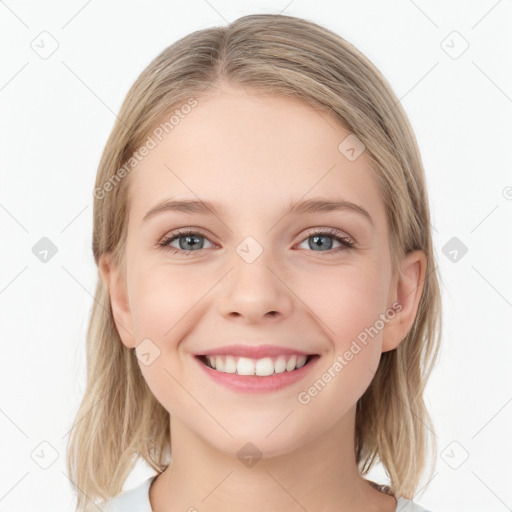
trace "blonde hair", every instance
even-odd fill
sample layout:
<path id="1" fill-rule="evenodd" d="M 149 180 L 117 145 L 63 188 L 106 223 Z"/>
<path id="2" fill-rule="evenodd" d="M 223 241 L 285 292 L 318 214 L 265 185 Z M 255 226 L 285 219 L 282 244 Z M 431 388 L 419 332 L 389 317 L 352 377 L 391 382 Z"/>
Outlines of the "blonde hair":
<path id="1" fill-rule="evenodd" d="M 342 37 L 308 20 L 284 15 L 256 14 L 242 17 L 227 26 L 196 31 L 174 43 L 157 56 L 141 74 L 128 93 L 102 155 L 96 178 L 96 191 L 106 191 L 105 183 L 112 183 L 104 195 L 95 192 L 92 248 L 97 265 L 102 254 L 110 253 L 115 263 L 123 267 L 129 203 L 129 177 L 112 181 L 168 111 L 208 92 L 223 81 L 259 92 L 293 96 L 333 116 L 364 144 L 387 210 L 393 268 L 399 271 L 399 262 L 409 251 L 420 249 L 427 255 L 427 269 L 417 315 L 410 331 L 396 349 L 382 354 L 380 364 L 371 385 L 357 403 L 355 439 L 356 460 L 363 476 L 378 461 L 382 462 L 390 481 L 387 491 L 399 496 L 412 497 L 419 483 L 430 449 L 436 452 L 433 428 L 423 397 L 425 385 L 436 360 L 441 336 L 441 307 L 439 281 L 430 232 L 430 217 L 425 177 L 417 142 L 405 113 L 388 83 L 368 59 Z M 68 444 L 67 465 L 70 478 L 78 490 L 77 510 L 85 510 L 86 502 L 97 498 L 108 499 L 120 492 L 127 477 L 140 456 L 157 472 L 161 472 L 171 463 L 169 414 L 153 395 L 140 372 L 135 351 L 124 347 L 114 322 L 108 291 L 99 274 L 87 337 L 87 385 Z"/>

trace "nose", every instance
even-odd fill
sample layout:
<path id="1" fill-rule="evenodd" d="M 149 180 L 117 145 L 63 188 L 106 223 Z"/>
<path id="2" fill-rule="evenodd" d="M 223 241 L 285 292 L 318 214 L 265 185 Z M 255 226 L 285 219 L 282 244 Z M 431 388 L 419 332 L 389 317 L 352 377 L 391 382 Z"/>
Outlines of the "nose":
<path id="1" fill-rule="evenodd" d="M 265 251 L 254 261 L 249 263 L 237 254 L 232 259 L 233 267 L 223 282 L 218 300 L 218 308 L 220 313 L 227 318 L 237 318 L 242 321 L 253 324 L 272 320 L 279 321 L 288 316 L 293 308 L 293 294 L 287 286 L 286 281 L 280 274 L 278 267 L 267 258 L 266 252 Z"/>

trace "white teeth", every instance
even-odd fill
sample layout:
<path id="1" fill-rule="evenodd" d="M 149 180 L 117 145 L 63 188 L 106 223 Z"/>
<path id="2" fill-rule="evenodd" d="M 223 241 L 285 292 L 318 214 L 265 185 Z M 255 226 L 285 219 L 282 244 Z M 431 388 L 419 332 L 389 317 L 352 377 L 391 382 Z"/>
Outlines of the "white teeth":
<path id="1" fill-rule="evenodd" d="M 307 361 L 307 356 L 299 356 L 297 359 L 297 368 L 300 368 L 305 365 L 306 359 Z"/>
<path id="2" fill-rule="evenodd" d="M 215 368 L 219 371 L 224 372 L 224 370 L 225 364 L 223 359 L 218 357 L 217 356 L 215 363 Z"/>
<path id="3" fill-rule="evenodd" d="M 256 375 L 261 376 L 265 376 L 272 375 L 274 372 L 274 364 L 271 358 L 267 357 L 268 358 L 259 359 L 256 364 Z"/>
<path id="4" fill-rule="evenodd" d="M 237 363 L 234 357 L 230 356 L 227 356 L 226 358 L 224 370 L 227 373 L 236 373 L 237 369 Z"/>
<path id="5" fill-rule="evenodd" d="M 293 371 L 296 367 L 297 358 L 294 354 L 288 361 L 286 365 L 286 370 L 289 371 Z"/>
<path id="6" fill-rule="evenodd" d="M 283 373 L 286 369 L 286 360 L 284 356 L 279 356 L 276 361 L 275 364 L 275 373 Z"/>
<path id="7" fill-rule="evenodd" d="M 241 357 L 238 359 L 237 366 L 237 373 L 240 375 L 254 375 L 255 371 L 255 366 L 252 360 L 247 358 Z"/>
<path id="8" fill-rule="evenodd" d="M 279 356 L 277 358 L 267 357 L 255 360 L 250 358 L 230 356 L 207 356 L 206 359 L 211 367 L 220 372 L 251 376 L 251 375 L 264 376 L 269 376 L 275 374 L 282 373 L 286 371 L 290 372 L 305 365 L 307 358 L 305 355 Z"/>

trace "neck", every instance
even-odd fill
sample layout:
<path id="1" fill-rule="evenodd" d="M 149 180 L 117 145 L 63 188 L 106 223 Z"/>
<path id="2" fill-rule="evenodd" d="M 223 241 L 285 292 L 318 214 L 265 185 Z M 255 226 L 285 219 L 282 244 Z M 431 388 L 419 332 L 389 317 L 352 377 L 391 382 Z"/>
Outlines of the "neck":
<path id="1" fill-rule="evenodd" d="M 150 490 L 150 501 L 154 512 L 172 512 L 176 510 L 197 510 L 229 512 L 242 509 L 246 512 L 254 512 L 263 510 L 286 510 L 292 512 L 335 510 L 395 511 L 396 500 L 376 490 L 360 476 L 355 459 L 354 439 L 355 407 L 320 438 L 301 445 L 296 449 L 279 456 L 249 460 L 244 461 L 216 449 L 199 438 L 185 424 L 171 418 L 172 446 L 172 463 L 155 481 Z"/>

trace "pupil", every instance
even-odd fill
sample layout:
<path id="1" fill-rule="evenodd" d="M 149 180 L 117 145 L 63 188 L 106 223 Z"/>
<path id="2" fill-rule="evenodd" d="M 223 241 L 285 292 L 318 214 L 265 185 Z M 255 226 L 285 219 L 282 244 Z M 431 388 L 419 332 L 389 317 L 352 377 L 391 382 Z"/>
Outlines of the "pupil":
<path id="1" fill-rule="evenodd" d="M 194 243 L 200 244 L 200 242 L 198 242 L 199 238 L 199 237 L 192 235 L 188 235 L 183 237 L 181 237 L 185 239 L 185 244 L 182 244 L 180 238 L 180 248 L 183 249 L 190 249 L 191 247 L 186 244 L 189 244 L 194 245 Z M 187 245 L 186 247 L 183 247 L 183 245 Z"/>
<path id="2" fill-rule="evenodd" d="M 332 245 L 332 241 L 331 237 L 323 235 L 321 236 L 313 236 L 312 238 L 314 239 L 314 243 L 318 243 L 321 250 L 327 250 L 331 249 Z M 330 244 L 329 242 L 325 243 L 326 239 L 330 241 Z"/>

